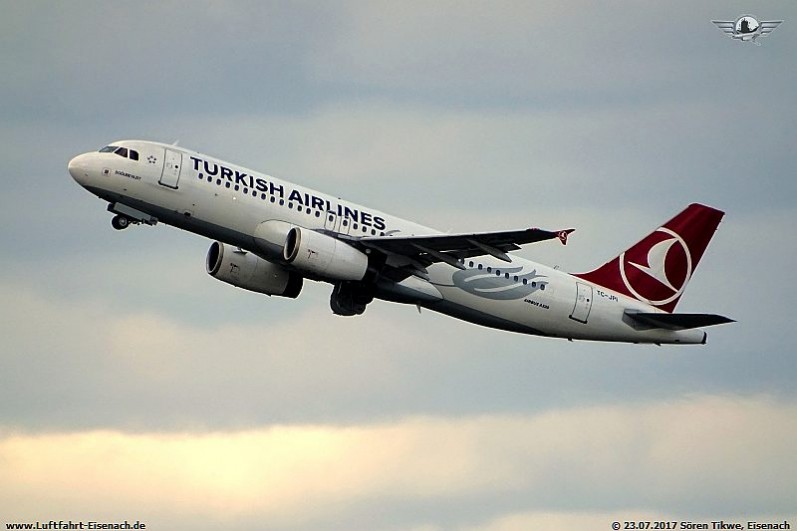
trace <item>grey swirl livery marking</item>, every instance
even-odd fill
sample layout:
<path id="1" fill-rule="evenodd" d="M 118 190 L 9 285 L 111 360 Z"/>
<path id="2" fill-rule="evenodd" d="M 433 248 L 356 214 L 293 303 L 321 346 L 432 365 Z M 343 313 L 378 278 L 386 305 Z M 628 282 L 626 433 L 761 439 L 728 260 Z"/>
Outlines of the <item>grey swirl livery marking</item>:
<path id="1" fill-rule="evenodd" d="M 535 269 L 525 274 L 520 274 L 523 269 L 522 267 L 499 268 L 500 276 L 497 275 L 495 269 L 489 272 L 485 269 L 468 269 L 455 272 L 452 277 L 453 285 L 449 287 L 457 287 L 467 292 L 480 297 L 493 300 L 505 300 L 522 299 L 541 289 L 548 284 L 546 276 L 538 275 Z M 504 275 L 508 273 L 510 276 L 509 280 Z M 446 285 L 436 284 L 440 286 Z"/>

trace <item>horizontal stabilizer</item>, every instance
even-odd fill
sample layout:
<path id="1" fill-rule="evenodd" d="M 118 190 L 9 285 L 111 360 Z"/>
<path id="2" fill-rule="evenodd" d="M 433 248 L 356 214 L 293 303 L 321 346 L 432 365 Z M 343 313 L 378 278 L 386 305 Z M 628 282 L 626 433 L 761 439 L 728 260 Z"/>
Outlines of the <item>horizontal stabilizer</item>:
<path id="1" fill-rule="evenodd" d="M 726 317 L 718 315 L 710 314 L 674 313 L 658 313 L 626 312 L 625 315 L 634 320 L 642 324 L 657 328 L 673 330 L 678 330 L 700 328 L 733 322 L 735 321 Z"/>

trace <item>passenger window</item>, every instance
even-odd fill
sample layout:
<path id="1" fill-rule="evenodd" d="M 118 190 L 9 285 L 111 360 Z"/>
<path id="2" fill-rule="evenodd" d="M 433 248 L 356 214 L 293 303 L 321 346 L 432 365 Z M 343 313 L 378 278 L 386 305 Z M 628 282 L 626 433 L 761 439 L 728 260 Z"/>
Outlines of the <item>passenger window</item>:
<path id="1" fill-rule="evenodd" d="M 139 153 L 136 151 L 131 149 L 129 152 L 130 159 L 138 161 L 139 159 Z"/>

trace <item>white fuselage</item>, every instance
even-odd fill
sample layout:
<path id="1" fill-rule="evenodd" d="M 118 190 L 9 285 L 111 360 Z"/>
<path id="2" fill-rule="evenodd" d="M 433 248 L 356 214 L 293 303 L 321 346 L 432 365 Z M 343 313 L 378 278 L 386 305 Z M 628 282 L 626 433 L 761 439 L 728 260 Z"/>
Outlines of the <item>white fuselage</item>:
<path id="1" fill-rule="evenodd" d="M 347 235 L 351 237 L 427 235 L 440 234 L 435 230 L 403 219 L 179 147 L 144 141 L 126 141 L 113 144 L 137 151 L 138 161 L 112 153 L 93 152 L 80 155 L 70 162 L 69 171 L 82 186 L 103 199 L 159 221 L 254 252 L 256 231 L 264 221 L 277 220 L 303 228 Z M 561 338 L 642 343 L 701 343 L 706 340 L 703 330 L 670 330 L 636 325 L 624 315 L 626 311 L 656 312 L 660 310 L 624 295 L 598 286 L 561 271 L 515 256 L 510 263 L 486 255 L 464 259 L 462 270 L 441 262 L 428 267 L 428 280 L 413 276 L 401 283 L 409 295 L 402 300 L 478 324 L 506 330 Z M 261 248 L 258 253 L 266 259 L 280 260 L 281 256 L 264 256 Z"/>

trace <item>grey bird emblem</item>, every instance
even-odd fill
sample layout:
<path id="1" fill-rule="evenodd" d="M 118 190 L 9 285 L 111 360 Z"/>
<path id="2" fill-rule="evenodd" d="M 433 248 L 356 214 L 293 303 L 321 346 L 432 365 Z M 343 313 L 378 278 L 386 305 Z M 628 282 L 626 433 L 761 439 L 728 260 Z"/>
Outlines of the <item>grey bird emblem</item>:
<path id="1" fill-rule="evenodd" d="M 759 37 L 768 35 L 779 25 L 783 22 L 782 20 L 770 21 L 759 21 L 751 15 L 744 15 L 739 17 L 734 21 L 725 21 L 711 20 L 717 27 L 732 38 L 745 42 L 752 42 L 757 45 L 761 45 L 757 40 Z"/>

